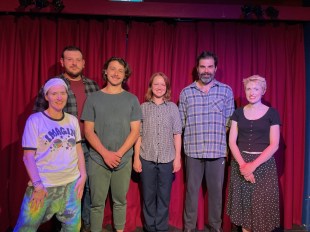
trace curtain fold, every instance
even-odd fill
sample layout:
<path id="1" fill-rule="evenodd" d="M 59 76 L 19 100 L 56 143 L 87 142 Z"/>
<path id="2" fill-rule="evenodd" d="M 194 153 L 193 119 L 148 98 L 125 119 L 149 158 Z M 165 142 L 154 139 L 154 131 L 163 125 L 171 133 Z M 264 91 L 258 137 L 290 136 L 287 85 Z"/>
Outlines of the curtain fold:
<path id="1" fill-rule="evenodd" d="M 59 61 L 62 49 L 67 45 L 74 44 L 82 49 L 86 62 L 84 74 L 98 82 L 101 87 L 103 83 L 101 72 L 104 62 L 111 56 L 124 57 L 128 62 L 132 70 L 132 75 L 127 83 L 129 91 L 137 95 L 142 104 L 151 74 L 160 70 L 170 78 L 172 87 L 172 101 L 177 102 L 182 89 L 194 81 L 196 56 L 203 50 L 212 50 L 218 55 L 219 61 L 216 78 L 232 87 L 237 107 L 246 103 L 242 82 L 242 79 L 257 73 L 267 78 L 267 91 L 263 99 L 267 104 L 278 109 L 281 117 L 281 144 L 276 156 L 279 177 L 281 200 L 281 225 L 288 230 L 294 224 L 301 224 L 302 215 L 305 145 L 306 85 L 305 70 L 304 31 L 301 23 L 289 24 L 280 22 L 276 25 L 269 23 L 263 25 L 237 22 L 221 22 L 195 21 L 191 22 L 167 21 L 104 19 L 96 17 L 24 16 L 1 15 L 0 20 L 0 63 L 2 74 L 0 78 L 0 106 L 2 110 L 0 125 L 0 185 L 4 187 L 0 194 L 0 231 L 4 231 L 9 226 L 13 227 L 16 221 L 28 178 L 22 160 L 21 138 L 26 119 L 31 113 L 33 103 L 39 89 L 48 78 L 61 73 Z M 184 164 L 182 170 L 176 174 L 171 194 L 169 225 L 178 228 L 183 228 L 183 214 L 185 190 Z M 143 220 L 140 203 L 139 177 L 133 172 L 128 195 L 126 231 L 133 231 L 137 227 L 141 227 Z M 200 191 L 198 229 L 203 229 L 207 222 L 207 195 L 204 184 Z M 110 199 L 105 210 L 104 224 L 112 224 L 112 217 Z M 225 214 L 226 194 L 224 194 L 223 224 L 225 231 L 230 231 L 231 225 L 229 219 Z M 224 192 L 227 193 L 229 170 L 228 165 Z"/>
<path id="2" fill-rule="evenodd" d="M 310 144 L 306 142 L 305 147 L 305 160 L 304 164 L 305 170 L 304 183 L 303 206 L 303 210 L 302 221 L 308 230 L 310 230 L 310 175 Z M 304 30 L 305 52 L 306 74 L 306 90 L 310 89 L 310 24 L 309 22 L 304 25 Z M 310 91 L 306 92 L 306 123 L 305 127 L 306 135 L 306 141 L 309 141 L 310 131 L 310 122 L 309 118 L 310 112 Z"/>

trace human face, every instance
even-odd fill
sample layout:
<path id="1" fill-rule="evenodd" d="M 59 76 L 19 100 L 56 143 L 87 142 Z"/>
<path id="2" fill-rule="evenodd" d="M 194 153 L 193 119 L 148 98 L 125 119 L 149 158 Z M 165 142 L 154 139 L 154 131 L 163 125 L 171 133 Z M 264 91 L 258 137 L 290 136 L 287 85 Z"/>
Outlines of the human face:
<path id="1" fill-rule="evenodd" d="M 251 81 L 247 83 L 245 89 L 246 97 L 249 103 L 251 104 L 260 103 L 263 95 L 264 93 L 261 85 L 256 81 Z"/>
<path id="2" fill-rule="evenodd" d="M 215 68 L 214 59 L 212 58 L 207 58 L 203 59 L 200 59 L 199 62 L 197 69 L 198 76 L 200 81 L 205 85 L 209 84 L 214 79 L 217 68 L 216 66 Z"/>
<path id="3" fill-rule="evenodd" d="M 107 78 L 108 84 L 112 85 L 113 86 L 118 86 L 122 85 L 122 83 L 125 78 L 125 67 L 117 61 L 115 60 L 116 61 L 111 61 L 108 66 L 108 67 L 105 71 L 106 76 Z"/>
<path id="4" fill-rule="evenodd" d="M 57 112 L 61 112 L 65 106 L 67 102 L 68 95 L 67 94 L 66 88 L 62 85 L 57 85 L 53 86 L 48 90 L 46 96 L 45 94 L 45 99 L 48 101 L 49 105 L 49 109 L 53 110 Z"/>
<path id="5" fill-rule="evenodd" d="M 83 70 L 85 65 L 85 61 L 80 51 L 65 51 L 64 54 L 64 58 L 61 58 L 60 63 L 61 61 L 62 68 L 63 66 L 65 72 L 69 77 L 70 78 L 75 79 L 81 76 Z"/>
<path id="6" fill-rule="evenodd" d="M 158 75 L 154 77 L 151 88 L 153 95 L 154 98 L 162 99 L 166 93 L 167 89 L 166 84 L 163 77 L 159 75 Z"/>

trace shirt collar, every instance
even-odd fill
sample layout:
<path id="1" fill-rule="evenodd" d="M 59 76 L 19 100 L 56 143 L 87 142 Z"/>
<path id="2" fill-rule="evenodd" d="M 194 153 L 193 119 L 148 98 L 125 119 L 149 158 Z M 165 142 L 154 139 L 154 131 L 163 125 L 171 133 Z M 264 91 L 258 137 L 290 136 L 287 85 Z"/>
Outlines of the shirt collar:
<path id="1" fill-rule="evenodd" d="M 63 73 L 59 76 L 66 81 L 67 85 L 70 84 L 70 80 L 66 77 L 65 78 L 64 73 Z M 82 74 L 81 77 L 82 81 L 85 85 L 85 78 Z"/>
<path id="2" fill-rule="evenodd" d="M 148 104 L 152 104 L 156 105 L 156 103 L 152 100 L 147 101 L 150 103 Z M 165 99 L 164 102 L 161 104 L 159 105 L 167 105 L 167 101 Z"/>
<path id="3" fill-rule="evenodd" d="M 196 83 L 198 82 L 196 81 L 194 82 L 190 85 L 191 88 L 195 88 L 199 90 L 200 90 L 197 85 Z M 215 79 L 214 78 L 213 86 L 211 88 L 215 86 L 219 86 L 220 84 L 220 82 Z"/>

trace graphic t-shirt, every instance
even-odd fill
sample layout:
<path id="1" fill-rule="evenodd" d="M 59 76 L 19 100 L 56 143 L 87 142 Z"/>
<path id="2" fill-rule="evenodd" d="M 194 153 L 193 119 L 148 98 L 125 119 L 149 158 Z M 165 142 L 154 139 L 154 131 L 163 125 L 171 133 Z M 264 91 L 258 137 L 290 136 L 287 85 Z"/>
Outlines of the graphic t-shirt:
<path id="1" fill-rule="evenodd" d="M 22 146 L 24 150 L 35 150 L 35 162 L 41 179 L 45 187 L 53 187 L 67 184 L 77 179 L 80 175 L 77 162 L 78 160 L 76 146 L 81 140 L 80 130 L 77 118 L 65 112 L 63 118 L 56 120 L 51 118 L 43 112 L 39 112 L 31 115 L 27 120 L 22 139 Z"/>

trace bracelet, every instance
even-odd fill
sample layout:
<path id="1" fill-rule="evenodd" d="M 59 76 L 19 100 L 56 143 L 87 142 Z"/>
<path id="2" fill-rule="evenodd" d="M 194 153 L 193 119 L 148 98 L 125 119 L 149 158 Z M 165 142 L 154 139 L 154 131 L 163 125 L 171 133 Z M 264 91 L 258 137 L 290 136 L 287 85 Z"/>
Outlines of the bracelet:
<path id="1" fill-rule="evenodd" d="M 42 182 L 43 181 L 40 180 L 36 181 L 32 183 L 33 187 L 35 187 L 42 184 Z"/>
<path id="2" fill-rule="evenodd" d="M 44 185 L 41 183 L 40 183 L 34 187 L 34 192 L 38 192 L 44 189 Z"/>

